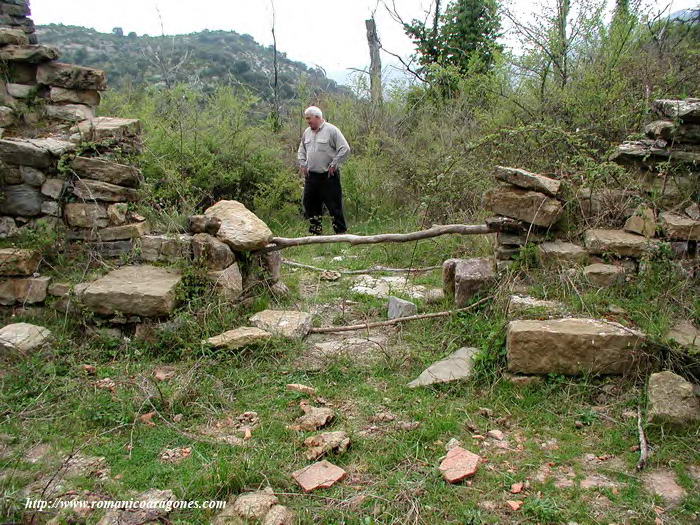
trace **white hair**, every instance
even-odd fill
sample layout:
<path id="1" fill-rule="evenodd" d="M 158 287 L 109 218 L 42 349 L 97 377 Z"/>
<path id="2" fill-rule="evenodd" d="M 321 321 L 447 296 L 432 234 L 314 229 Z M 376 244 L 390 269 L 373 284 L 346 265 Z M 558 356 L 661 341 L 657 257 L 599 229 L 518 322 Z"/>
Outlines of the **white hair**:
<path id="1" fill-rule="evenodd" d="M 319 108 L 315 106 L 309 106 L 304 112 L 304 116 L 317 116 L 321 118 L 323 118 L 323 114 L 320 108 Z"/>

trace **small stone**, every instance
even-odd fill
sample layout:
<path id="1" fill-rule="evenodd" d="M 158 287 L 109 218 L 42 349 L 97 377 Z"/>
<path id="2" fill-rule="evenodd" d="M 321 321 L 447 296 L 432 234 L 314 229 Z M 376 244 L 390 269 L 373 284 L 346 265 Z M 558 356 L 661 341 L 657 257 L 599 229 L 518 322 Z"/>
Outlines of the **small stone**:
<path id="1" fill-rule="evenodd" d="M 52 282 L 48 287 L 47 291 L 49 295 L 56 297 L 63 297 L 69 295 L 72 289 L 72 285 L 68 283 L 60 282 Z"/>
<path id="2" fill-rule="evenodd" d="M 675 240 L 688 241 L 700 241 L 700 220 L 695 220 L 676 213 L 669 212 L 665 212 L 660 214 L 663 229 L 667 238 Z"/>
<path id="3" fill-rule="evenodd" d="M 696 221 L 700 221 L 700 206 L 697 202 L 685 208 L 684 212 L 692 219 Z"/>
<path id="4" fill-rule="evenodd" d="M 263 519 L 261 525 L 294 525 L 294 515 L 287 507 L 280 505 L 273 505 Z"/>
<path id="5" fill-rule="evenodd" d="M 408 388 L 413 388 L 463 379 L 469 378 L 472 373 L 474 357 L 479 349 L 465 347 L 458 350 L 446 358 L 432 364 L 415 379 L 407 384 Z"/>
<path id="6" fill-rule="evenodd" d="M 694 347 L 700 351 L 700 329 L 696 328 L 693 324 L 688 321 L 682 321 L 673 326 L 666 335 L 666 337 L 683 346 Z"/>
<path id="7" fill-rule="evenodd" d="M 225 332 L 217 336 L 207 339 L 204 343 L 212 346 L 218 349 L 235 349 L 254 344 L 258 344 L 267 341 L 272 338 L 272 334 L 260 329 L 252 327 L 241 327 L 236 329 Z"/>
<path id="8" fill-rule="evenodd" d="M 495 429 L 494 429 L 487 431 L 487 437 L 500 441 L 502 441 L 505 437 L 503 432 L 499 430 Z"/>
<path id="9" fill-rule="evenodd" d="M 614 265 L 596 263 L 585 267 L 583 271 L 586 278 L 595 286 L 602 288 L 610 287 L 624 282 L 625 270 L 623 267 Z"/>
<path id="10" fill-rule="evenodd" d="M 538 385 L 544 382 L 542 376 L 526 375 L 517 375 L 506 373 L 503 376 L 504 379 L 512 384 L 512 385 L 520 387 L 525 387 L 533 385 Z"/>
<path id="11" fill-rule="evenodd" d="M 463 307 L 468 305 L 473 297 L 494 282 L 496 277 L 495 266 L 494 261 L 490 258 L 474 258 L 472 259 L 460 259 L 455 261 L 454 272 L 454 288 L 455 304 L 459 307 Z"/>
<path id="12" fill-rule="evenodd" d="M 451 438 L 445 446 L 446 450 L 449 451 L 454 448 L 457 447 L 462 447 L 462 442 L 459 440 L 455 438 Z"/>
<path id="13" fill-rule="evenodd" d="M 316 396 L 316 389 L 312 387 L 306 385 L 300 384 L 287 384 L 286 386 L 287 390 L 295 391 L 311 396 Z"/>
<path id="14" fill-rule="evenodd" d="M 279 500 L 274 494 L 271 487 L 263 491 L 255 492 L 241 495 L 237 497 L 233 505 L 233 510 L 239 516 L 248 519 L 262 519 L 272 506 L 278 504 Z"/>
<path id="15" fill-rule="evenodd" d="M 415 315 L 417 312 L 417 307 L 415 303 L 391 296 L 389 298 L 387 318 L 389 319 L 393 319 Z"/>
<path id="16" fill-rule="evenodd" d="M 180 447 L 182 448 L 167 449 L 167 448 L 162 451 L 160 455 L 160 460 L 167 463 L 179 463 L 191 455 L 192 451 L 192 447 Z"/>
<path id="17" fill-rule="evenodd" d="M 215 287 L 227 301 L 235 301 L 239 299 L 243 292 L 243 279 L 238 264 L 234 262 L 224 270 L 220 271 L 210 271 L 207 275 L 214 281 Z"/>
<path id="18" fill-rule="evenodd" d="M 41 192 L 42 194 L 55 199 L 59 199 L 63 192 L 65 183 L 64 179 L 50 178 L 42 185 Z"/>
<path id="19" fill-rule="evenodd" d="M 297 311 L 264 310 L 253 315 L 249 320 L 257 327 L 278 336 L 290 338 L 302 338 L 306 336 L 311 328 L 312 317 L 309 313 Z"/>
<path id="20" fill-rule="evenodd" d="M 288 428 L 292 430 L 301 431 L 314 431 L 325 426 L 333 419 L 335 415 L 332 409 L 328 408 L 319 408 L 311 406 L 307 402 L 303 401 L 300 404 L 300 408 L 304 411 L 304 415 L 298 418 L 292 426 L 291 424 Z"/>
<path id="21" fill-rule="evenodd" d="M 46 328 L 27 323 L 16 323 L 7 325 L 0 330 L 0 349 L 6 353 L 13 352 L 17 352 L 24 354 L 41 348 L 48 342 L 52 335 L 51 331 Z"/>
<path id="22" fill-rule="evenodd" d="M 472 476 L 477 472 L 481 457 L 459 446 L 451 449 L 445 458 L 441 463 L 439 469 L 442 473 L 444 479 L 450 483 L 456 483 Z"/>
<path id="23" fill-rule="evenodd" d="M 695 395 L 692 384 L 671 371 L 666 371 L 653 374 L 649 377 L 648 392 L 649 403 L 648 416 L 650 423 L 662 425 L 679 426 L 697 424 L 700 420 L 700 399 Z"/>
<path id="24" fill-rule="evenodd" d="M 292 475 L 295 480 L 302 488 L 306 493 L 311 492 L 320 488 L 328 488 L 345 478 L 347 474 L 342 468 L 338 467 L 327 461 L 325 460 L 296 471 Z"/>
<path id="25" fill-rule="evenodd" d="M 509 318 L 538 317 L 558 317 L 565 313 L 567 309 L 563 303 L 555 301 L 537 299 L 529 296 L 519 295 L 511 295 L 509 298 L 507 314 Z"/>
<path id="26" fill-rule="evenodd" d="M 125 224 L 127 220 L 128 204 L 124 203 L 115 203 L 107 206 L 107 216 L 109 224 L 113 226 L 117 226 Z"/>
<path id="27" fill-rule="evenodd" d="M 192 249 L 194 258 L 201 261 L 209 270 L 223 270 L 235 262 L 235 257 L 229 246 L 219 240 L 214 236 L 204 233 L 197 233 L 192 239 Z"/>
<path id="28" fill-rule="evenodd" d="M 508 500 L 506 502 L 509 508 L 513 511 L 518 511 L 523 506 L 524 502 L 520 500 Z"/>
<path id="29" fill-rule="evenodd" d="M 518 483 L 514 483 L 511 485 L 510 492 L 513 494 L 518 494 L 522 492 L 524 487 L 524 483 L 520 482 L 516 482 Z"/>
<path id="30" fill-rule="evenodd" d="M 9 305 L 20 303 L 24 305 L 40 303 L 46 299 L 48 287 L 50 281 L 50 277 L 30 277 L 26 278 L 11 278 L 0 281 L 0 304 Z"/>
<path id="31" fill-rule="evenodd" d="M 306 455 L 308 460 L 316 460 L 329 453 L 334 453 L 339 454 L 345 452 L 348 448 L 350 444 L 350 439 L 345 431 L 337 431 L 335 432 L 329 432 L 309 437 L 304 441 L 304 445 L 309 448 Z"/>
<path id="32" fill-rule="evenodd" d="M 496 166 L 495 171 L 496 179 L 513 185 L 523 189 L 538 191 L 551 196 L 556 196 L 560 188 L 560 181 L 526 171 L 527 170 L 498 166 Z"/>
<path id="33" fill-rule="evenodd" d="M 640 206 L 631 217 L 628 218 L 624 226 L 624 230 L 631 233 L 635 233 L 650 238 L 654 237 L 656 230 L 656 217 L 654 211 L 650 208 L 646 206 Z"/>

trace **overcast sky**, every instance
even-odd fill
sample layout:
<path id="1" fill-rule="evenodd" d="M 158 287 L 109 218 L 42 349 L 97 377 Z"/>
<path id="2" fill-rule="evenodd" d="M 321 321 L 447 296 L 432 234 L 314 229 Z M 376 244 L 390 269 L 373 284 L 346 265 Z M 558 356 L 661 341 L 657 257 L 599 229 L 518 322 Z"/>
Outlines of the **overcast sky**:
<path id="1" fill-rule="evenodd" d="M 31 0 L 32 16 L 36 24 L 60 23 L 90 27 L 102 32 L 110 32 L 115 27 L 121 27 L 125 33 L 134 31 L 138 34 L 161 35 L 161 22 L 165 34 L 182 34 L 204 30 L 230 30 L 249 34 L 264 46 L 272 43 L 271 31 L 272 15 L 271 0 L 64 0 Z M 351 68 L 364 69 L 369 62 L 364 21 L 376 10 L 375 18 L 383 47 L 407 58 L 414 49 L 398 23 L 392 20 L 379 0 L 274 0 L 278 49 L 285 52 L 289 58 L 301 61 L 310 66 L 322 66 L 333 79 L 344 81 Z M 432 0 L 394 0 L 397 10 L 405 20 L 423 17 L 432 4 Z M 671 4 L 671 11 L 697 6 L 699 0 L 672 0 L 664 1 L 648 0 L 660 8 Z M 525 14 L 536 8 L 529 0 L 510 0 L 517 11 Z M 385 54 L 382 59 L 386 65 L 397 61 Z M 385 0 L 391 6 L 392 0 Z"/>

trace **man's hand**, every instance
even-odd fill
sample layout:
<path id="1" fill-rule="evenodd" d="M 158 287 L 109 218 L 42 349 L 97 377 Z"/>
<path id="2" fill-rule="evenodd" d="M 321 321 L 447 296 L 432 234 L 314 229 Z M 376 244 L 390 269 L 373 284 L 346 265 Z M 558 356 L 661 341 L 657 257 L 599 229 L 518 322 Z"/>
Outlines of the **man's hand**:
<path id="1" fill-rule="evenodd" d="M 305 179 L 309 178 L 308 177 L 308 168 L 306 167 L 300 167 L 299 170 L 300 175 Z"/>
<path id="2" fill-rule="evenodd" d="M 335 175 L 337 170 L 337 166 L 330 165 L 328 171 L 330 177 L 331 177 Z"/>

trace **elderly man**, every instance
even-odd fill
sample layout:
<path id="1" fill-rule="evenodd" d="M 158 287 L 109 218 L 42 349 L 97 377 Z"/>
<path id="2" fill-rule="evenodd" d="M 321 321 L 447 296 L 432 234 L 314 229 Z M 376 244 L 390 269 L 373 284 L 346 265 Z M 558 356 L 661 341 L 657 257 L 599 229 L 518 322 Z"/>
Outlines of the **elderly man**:
<path id="1" fill-rule="evenodd" d="M 303 203 L 306 218 L 310 221 L 309 232 L 314 235 L 322 235 L 322 212 L 324 203 L 331 216 L 334 232 L 338 235 L 347 231 L 343 210 L 340 177 L 340 167 L 350 154 L 350 148 L 344 136 L 338 128 L 324 120 L 321 110 L 317 107 L 311 106 L 305 110 L 304 115 L 309 126 L 304 132 L 298 150 L 298 159 L 300 171 L 305 180 Z"/>

